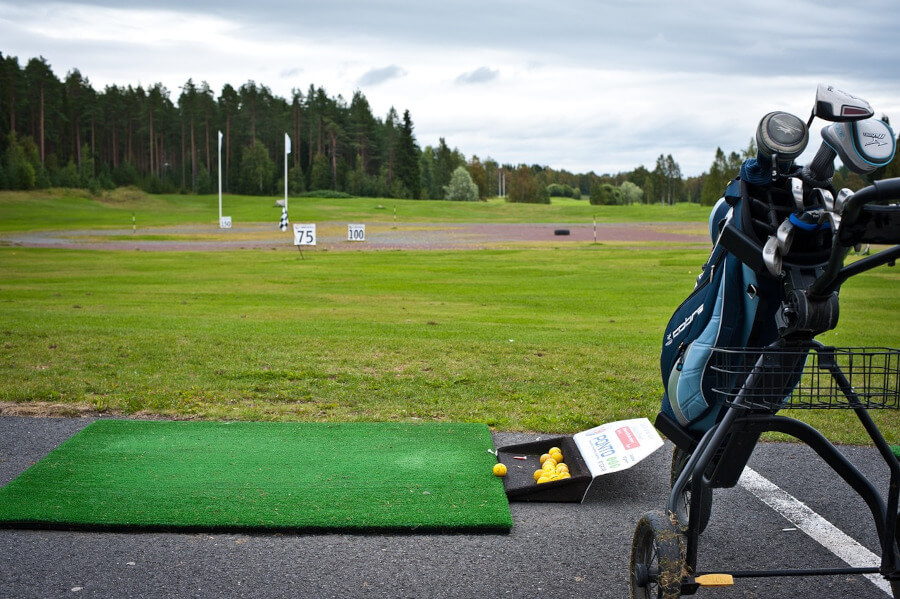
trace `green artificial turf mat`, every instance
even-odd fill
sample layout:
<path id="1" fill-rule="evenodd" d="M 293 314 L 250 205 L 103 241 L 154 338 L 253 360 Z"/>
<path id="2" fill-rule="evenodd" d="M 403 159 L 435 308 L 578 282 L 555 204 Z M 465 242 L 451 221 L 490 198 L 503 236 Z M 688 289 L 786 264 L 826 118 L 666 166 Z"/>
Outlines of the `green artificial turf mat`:
<path id="1" fill-rule="evenodd" d="M 0 490 L 0 526 L 103 529 L 198 530 L 393 531 L 508 531 L 513 524 L 501 479 L 491 475 L 493 442 L 487 425 L 471 424 L 188 422 L 96 420 Z"/>

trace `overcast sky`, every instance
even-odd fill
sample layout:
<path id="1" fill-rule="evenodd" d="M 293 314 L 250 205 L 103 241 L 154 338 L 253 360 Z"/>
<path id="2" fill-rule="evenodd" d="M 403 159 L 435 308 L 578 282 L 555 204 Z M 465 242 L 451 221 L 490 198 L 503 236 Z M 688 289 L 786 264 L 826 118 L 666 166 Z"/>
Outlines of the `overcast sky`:
<path id="1" fill-rule="evenodd" d="M 900 122 L 900 2 L 893 0 L 863 2 L 788 0 L 727 1 L 707 0 L 566 1 L 458 0 L 449 3 L 424 0 L 88 0 L 65 2 L 0 0 L 0 53 L 17 56 L 22 66 L 32 57 L 44 56 L 60 79 L 76 67 L 99 92 L 107 85 L 165 84 L 175 102 L 186 79 L 208 82 L 217 95 L 226 82 L 238 87 L 250 79 L 288 100 L 294 87 L 305 92 L 311 83 L 348 100 L 358 88 L 365 94 L 377 116 L 384 117 L 391 106 L 411 112 L 419 145 L 437 145 L 440 136 L 467 156 L 492 157 L 502 163 L 535 163 L 576 172 L 615 173 L 644 165 L 652 169 L 659 154 L 672 154 L 686 176 L 708 170 L 718 146 L 727 152 L 746 148 L 762 115 L 776 109 L 808 117 L 818 82 L 830 83 L 869 100 L 877 112 Z M 807 156 L 819 145 L 818 127 L 814 127 Z"/>

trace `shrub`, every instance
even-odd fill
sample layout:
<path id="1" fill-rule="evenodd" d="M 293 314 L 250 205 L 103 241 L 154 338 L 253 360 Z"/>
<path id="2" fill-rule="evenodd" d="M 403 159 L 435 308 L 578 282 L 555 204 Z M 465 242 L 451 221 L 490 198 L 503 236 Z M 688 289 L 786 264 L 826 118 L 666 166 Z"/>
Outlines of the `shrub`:
<path id="1" fill-rule="evenodd" d="M 608 183 L 592 186 L 590 198 L 591 205 L 621 205 L 624 200 L 622 191 L 617 187 Z"/>
<path id="2" fill-rule="evenodd" d="M 460 166 L 453 171 L 449 184 L 444 187 L 445 199 L 457 201 L 479 201 L 479 196 L 478 188 L 467 171 L 464 167 Z"/>
<path id="3" fill-rule="evenodd" d="M 298 197 L 310 197 L 330 199 L 344 199 L 354 197 L 349 194 L 342 192 L 327 189 L 325 190 L 314 190 L 300 194 Z"/>

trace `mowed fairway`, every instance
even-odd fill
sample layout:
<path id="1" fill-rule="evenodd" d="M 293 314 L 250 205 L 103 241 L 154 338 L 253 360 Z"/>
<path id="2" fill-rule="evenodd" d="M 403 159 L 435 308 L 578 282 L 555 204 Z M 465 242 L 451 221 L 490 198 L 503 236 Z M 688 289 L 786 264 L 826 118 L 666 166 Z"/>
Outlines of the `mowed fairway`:
<path id="1" fill-rule="evenodd" d="M 558 248 L 447 251 L 307 252 L 305 261 L 294 251 L 162 252 L 57 250 L 15 247 L 0 247 L 0 400 L 8 411 L 51 404 L 119 413 L 219 419 L 329 421 L 406 421 L 425 420 L 483 422 L 502 431 L 576 432 L 609 420 L 655 415 L 661 393 L 658 360 L 663 328 L 672 312 L 690 291 L 707 253 L 696 249 L 633 249 L 584 243 Z M 896 270 L 885 268 L 850 280 L 842 291 L 841 325 L 822 339 L 837 345 L 900 345 Z M 847 411 L 805 415 L 842 442 L 866 441 Z M 889 441 L 900 439 L 900 423 L 892 411 L 875 414 Z"/>

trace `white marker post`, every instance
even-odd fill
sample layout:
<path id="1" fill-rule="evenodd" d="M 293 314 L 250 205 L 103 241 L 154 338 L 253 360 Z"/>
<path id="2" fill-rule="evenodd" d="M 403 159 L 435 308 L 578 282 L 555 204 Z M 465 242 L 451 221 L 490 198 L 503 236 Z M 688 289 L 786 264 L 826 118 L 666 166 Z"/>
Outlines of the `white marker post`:
<path id="1" fill-rule="evenodd" d="M 222 186 L 222 147 L 223 135 L 221 131 L 218 131 L 218 178 L 219 200 L 219 223 L 221 229 L 230 229 L 232 225 L 231 217 L 223 217 L 222 212 L 222 199 L 223 195 Z"/>
<path id="2" fill-rule="evenodd" d="M 284 165 L 284 207 L 286 211 L 288 208 L 288 156 L 291 152 L 291 140 L 288 134 L 286 132 L 284 135 L 285 150 Z"/>

